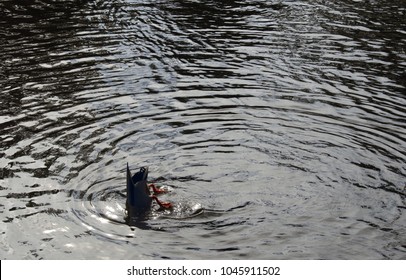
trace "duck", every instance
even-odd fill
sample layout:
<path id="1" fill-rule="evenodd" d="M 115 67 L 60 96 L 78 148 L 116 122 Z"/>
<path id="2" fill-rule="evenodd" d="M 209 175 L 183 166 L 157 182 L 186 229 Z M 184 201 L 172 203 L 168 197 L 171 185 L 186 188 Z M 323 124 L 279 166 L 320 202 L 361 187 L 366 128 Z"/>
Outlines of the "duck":
<path id="1" fill-rule="evenodd" d="M 147 213 L 151 208 L 154 199 L 160 207 L 166 209 L 172 208 L 172 204 L 169 202 L 163 202 L 158 199 L 156 195 L 167 192 L 165 190 L 157 188 L 154 184 L 148 184 L 148 167 L 141 167 L 138 172 L 132 175 L 128 163 L 127 164 L 127 170 L 126 207 L 128 217 L 135 217 Z"/>

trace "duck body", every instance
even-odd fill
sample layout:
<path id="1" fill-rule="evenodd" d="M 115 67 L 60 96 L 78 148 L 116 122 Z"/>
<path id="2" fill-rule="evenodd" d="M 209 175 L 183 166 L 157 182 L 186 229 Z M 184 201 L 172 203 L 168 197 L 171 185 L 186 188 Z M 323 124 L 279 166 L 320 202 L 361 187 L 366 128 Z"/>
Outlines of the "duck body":
<path id="1" fill-rule="evenodd" d="M 126 206 L 129 217 L 133 217 L 144 213 L 150 209 L 152 203 L 152 199 L 147 182 L 148 172 L 148 167 L 141 167 L 139 171 L 132 176 L 128 164 L 127 165 L 127 195 Z"/>
<path id="2" fill-rule="evenodd" d="M 127 214 L 129 218 L 136 217 L 146 213 L 151 209 L 152 200 L 155 200 L 160 207 L 168 209 L 172 207 L 172 204 L 169 202 L 162 202 L 155 196 L 158 194 L 165 193 L 165 191 L 156 188 L 154 184 L 148 184 L 148 167 L 141 167 L 139 171 L 132 176 L 127 162 L 127 187 L 126 189 L 127 193 L 126 204 Z M 153 193 L 149 190 L 152 189 Z"/>

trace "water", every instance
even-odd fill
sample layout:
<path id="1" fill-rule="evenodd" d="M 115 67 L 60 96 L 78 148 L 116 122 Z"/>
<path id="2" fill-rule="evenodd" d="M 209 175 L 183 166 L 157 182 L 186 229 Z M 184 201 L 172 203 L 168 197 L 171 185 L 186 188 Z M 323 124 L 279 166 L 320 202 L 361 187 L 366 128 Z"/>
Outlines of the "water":
<path id="1" fill-rule="evenodd" d="M 262 0 L 218 1 L 170 0 L 64 1 L 50 0 L 20 1 L 2 0 L 0 4 L 0 258 L 5 259 L 223 259 L 406 259 L 406 122 L 405 91 L 406 7 L 404 1 L 268 1 Z M 171 201 L 177 206 L 173 214 L 156 210 L 132 227 L 125 223 L 125 170 L 127 161 L 133 170 L 149 165 L 149 179 L 172 189 L 161 199 Z"/>

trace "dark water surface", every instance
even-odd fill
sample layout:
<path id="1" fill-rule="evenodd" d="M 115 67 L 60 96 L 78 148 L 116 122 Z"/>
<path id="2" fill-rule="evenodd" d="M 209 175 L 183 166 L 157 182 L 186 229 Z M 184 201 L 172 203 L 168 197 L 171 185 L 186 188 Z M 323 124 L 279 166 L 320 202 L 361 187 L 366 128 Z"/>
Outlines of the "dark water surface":
<path id="1" fill-rule="evenodd" d="M 300 259 L 406 259 L 406 5 L 405 1 L 287 1 L 243 0 L 239 1 L 153 0 L 114 1 L 0 0 L 0 259 L 181 259 L 219 258 Z M 134 171 L 141 165 L 150 166 L 150 178 L 173 189 L 164 199 L 175 203 L 177 212 L 167 214 L 157 211 L 131 228 L 124 221 L 125 168 L 128 161 Z M 193 206 L 204 208 L 198 216 L 183 213 Z"/>

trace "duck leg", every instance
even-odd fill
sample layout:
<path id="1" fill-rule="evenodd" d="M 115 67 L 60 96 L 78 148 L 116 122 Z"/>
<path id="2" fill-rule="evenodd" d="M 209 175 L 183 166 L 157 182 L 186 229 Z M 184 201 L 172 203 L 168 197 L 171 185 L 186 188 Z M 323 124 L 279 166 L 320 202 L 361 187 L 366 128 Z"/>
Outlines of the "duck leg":
<path id="1" fill-rule="evenodd" d="M 155 195 L 151 195 L 153 196 L 149 196 L 153 199 L 158 203 L 158 205 L 162 207 L 162 208 L 166 208 L 167 209 L 172 208 L 172 203 L 168 202 L 161 202 Z"/>
<path id="2" fill-rule="evenodd" d="M 147 185 L 149 186 L 147 187 L 151 188 L 154 194 L 155 195 L 151 195 L 150 197 L 155 200 L 158 204 L 160 206 L 163 208 L 167 209 L 172 208 L 172 204 L 169 202 L 162 202 L 158 199 L 156 195 L 164 193 L 167 193 L 167 190 L 163 189 L 157 188 L 155 184 L 152 183 Z"/>
<path id="3" fill-rule="evenodd" d="M 153 191 L 154 195 L 155 194 L 167 193 L 167 190 L 163 189 L 157 188 L 155 184 L 151 183 L 152 184 L 148 184 L 148 188 L 149 186 Z"/>

